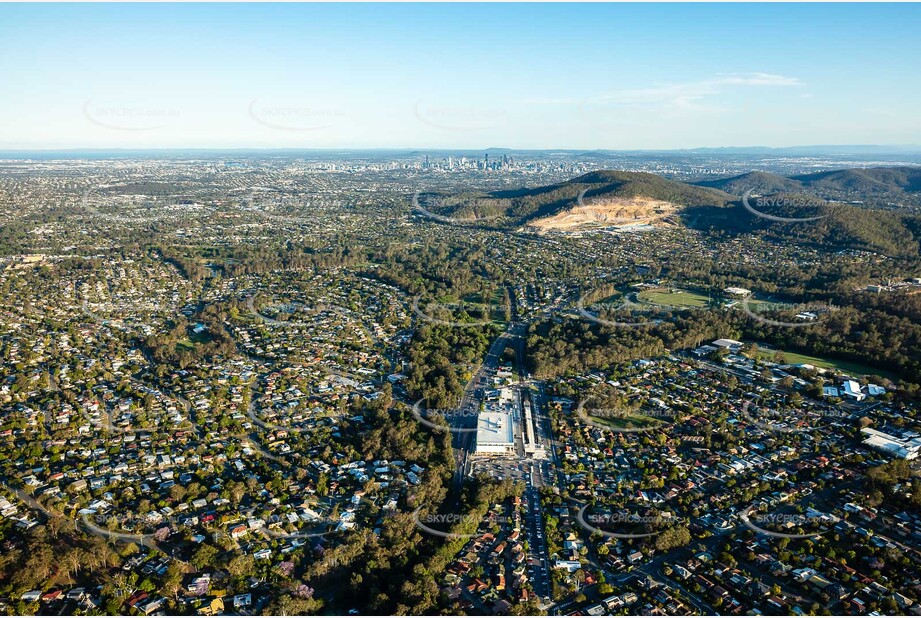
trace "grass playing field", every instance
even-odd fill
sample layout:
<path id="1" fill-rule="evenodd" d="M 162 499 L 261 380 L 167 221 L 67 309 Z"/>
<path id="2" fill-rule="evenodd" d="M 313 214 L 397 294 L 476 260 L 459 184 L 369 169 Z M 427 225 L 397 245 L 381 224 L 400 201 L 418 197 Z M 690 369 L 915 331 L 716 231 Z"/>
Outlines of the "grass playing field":
<path id="1" fill-rule="evenodd" d="M 635 413 L 628 413 L 618 416 L 588 416 L 594 421 L 600 424 L 616 429 L 646 429 L 665 424 L 662 420 L 658 419 L 637 412 Z"/>
<path id="2" fill-rule="evenodd" d="M 706 307 L 709 302 L 707 295 L 702 294 L 689 290 L 676 289 L 672 291 L 668 289 L 656 289 L 652 290 L 643 290 L 637 294 L 638 300 L 645 303 L 669 307 L 686 308 L 697 308 Z"/>

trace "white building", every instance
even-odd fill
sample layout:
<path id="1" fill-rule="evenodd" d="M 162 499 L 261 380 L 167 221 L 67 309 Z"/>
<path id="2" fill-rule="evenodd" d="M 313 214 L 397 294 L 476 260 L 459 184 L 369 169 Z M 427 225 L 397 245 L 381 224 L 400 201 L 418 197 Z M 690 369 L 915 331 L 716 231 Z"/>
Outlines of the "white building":
<path id="1" fill-rule="evenodd" d="M 713 340 L 712 345 L 720 348 L 724 348 L 728 349 L 733 352 L 738 352 L 742 348 L 744 344 L 739 341 L 728 339 L 721 339 Z"/>
<path id="2" fill-rule="evenodd" d="M 514 432 L 512 416 L 504 412 L 484 412 L 478 415 L 476 438 L 476 447 L 475 454 L 480 455 L 514 455 Z"/>
<path id="3" fill-rule="evenodd" d="M 844 383 L 842 392 L 844 396 L 852 398 L 856 401 L 861 401 L 866 398 L 866 394 L 862 393 L 859 383 L 853 380 L 846 380 Z"/>
<path id="4" fill-rule="evenodd" d="M 737 287 L 729 287 L 724 290 L 724 292 L 732 296 L 746 297 L 752 294 L 751 290 L 743 288 Z"/>
<path id="5" fill-rule="evenodd" d="M 871 396 L 878 396 L 886 394 L 886 389 L 882 387 L 875 384 L 868 384 L 867 387 L 868 394 Z"/>
<path id="6" fill-rule="evenodd" d="M 577 571 L 583 567 L 579 561 L 557 560 L 554 565 L 554 569 L 563 569 L 570 573 Z"/>
<path id="7" fill-rule="evenodd" d="M 915 437 L 908 439 L 904 439 L 869 428 L 864 428 L 860 432 L 868 437 L 863 442 L 863 444 L 880 451 L 902 458 L 909 460 L 916 459 L 921 451 L 921 437 Z"/>

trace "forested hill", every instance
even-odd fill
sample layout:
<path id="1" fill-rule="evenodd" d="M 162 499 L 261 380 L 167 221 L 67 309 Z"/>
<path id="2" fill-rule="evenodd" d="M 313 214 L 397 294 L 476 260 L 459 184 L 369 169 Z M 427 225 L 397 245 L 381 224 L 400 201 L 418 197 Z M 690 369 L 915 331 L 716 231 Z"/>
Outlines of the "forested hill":
<path id="1" fill-rule="evenodd" d="M 894 167 L 888 168 L 851 169 L 816 173 L 805 175 L 793 176 L 792 179 L 802 183 L 806 186 L 816 189 L 835 191 L 851 191 L 865 194 L 912 193 L 921 193 L 921 167 Z"/>
<path id="2" fill-rule="evenodd" d="M 753 233 L 779 241 L 814 244 L 830 251 L 854 250 L 867 251 L 895 258 L 918 259 L 921 255 L 921 215 L 892 209 L 881 209 L 838 203 L 823 202 L 805 194 L 779 193 L 770 196 L 770 206 L 761 206 L 752 198 L 748 202 L 759 211 L 769 215 L 794 219 L 788 222 L 778 222 L 759 217 L 744 208 L 740 202 L 735 203 L 733 208 L 700 207 L 685 210 L 683 219 L 697 229 L 719 236 Z M 812 217 L 822 217 L 816 220 L 796 221 Z"/>
<path id="3" fill-rule="evenodd" d="M 698 182 L 698 186 L 714 188 L 728 193 L 735 196 L 740 196 L 750 190 L 756 193 L 763 195 L 785 192 L 798 192 L 803 186 L 801 182 L 782 176 L 765 172 L 756 171 L 732 177 Z"/>
<path id="4" fill-rule="evenodd" d="M 882 206 L 906 205 L 921 206 L 921 167 L 902 166 L 859 169 L 847 169 L 797 175 L 786 177 L 763 172 L 753 172 L 723 179 L 703 181 L 695 184 L 702 187 L 715 188 L 739 197 L 746 191 L 751 190 L 762 195 L 781 192 L 792 192 L 805 193 L 832 200 L 858 202 Z"/>
<path id="5" fill-rule="evenodd" d="M 429 195 L 424 207 L 440 215 L 465 220 L 497 220 L 497 224 L 512 227 L 524 225 L 532 220 L 553 215 L 579 205 L 579 196 L 584 194 L 584 199 L 591 200 L 614 198 L 646 198 L 672 203 L 678 206 L 726 206 L 733 198 L 719 190 L 691 185 L 666 179 L 651 173 L 615 171 L 595 171 L 565 182 L 537 188 L 526 188 L 485 193 L 465 193 L 453 195 Z"/>
<path id="6" fill-rule="evenodd" d="M 812 243 L 830 250 L 864 250 L 899 258 L 918 258 L 921 253 L 921 211 L 910 208 L 912 196 L 921 200 L 921 168 L 895 167 L 836 171 L 787 177 L 760 172 L 694 185 L 671 180 L 649 173 L 617 171 L 595 171 L 564 182 L 541 187 L 479 193 L 429 194 L 419 197 L 423 208 L 443 217 L 492 227 L 517 228 L 534 225 L 560 214 L 573 214 L 583 204 L 609 204 L 611 209 L 624 209 L 623 204 L 638 199 L 672 204 L 675 209 L 662 216 L 646 216 L 649 222 L 661 221 L 665 215 L 671 223 L 680 222 L 715 235 L 756 233 L 786 241 Z M 759 217 L 744 208 L 739 197 L 749 189 L 765 198 L 768 206 L 758 206 L 764 214 L 792 218 L 823 217 L 816 221 L 783 223 Z M 633 204 L 633 212 L 638 219 L 648 213 L 635 214 L 642 208 Z M 887 205 L 879 206 L 881 195 Z"/>

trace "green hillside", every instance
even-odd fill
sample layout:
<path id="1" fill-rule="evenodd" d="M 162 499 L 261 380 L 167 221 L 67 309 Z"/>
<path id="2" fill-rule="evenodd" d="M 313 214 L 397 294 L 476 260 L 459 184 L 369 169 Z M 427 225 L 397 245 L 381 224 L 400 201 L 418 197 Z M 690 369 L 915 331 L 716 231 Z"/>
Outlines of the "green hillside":
<path id="1" fill-rule="evenodd" d="M 706 208 L 691 209 L 685 212 L 686 219 L 695 221 L 694 227 L 707 230 L 715 234 L 757 233 L 780 240 L 814 244 L 833 250 L 850 249 L 868 251 L 898 258 L 917 258 L 921 253 L 921 216 L 889 209 L 877 209 L 837 203 L 823 203 L 808 195 L 783 193 L 773 195 L 776 205 L 761 210 L 771 215 L 793 218 L 825 217 L 819 220 L 800 222 L 776 222 L 757 217 L 743 208 L 739 201 L 731 208 Z"/>
<path id="2" fill-rule="evenodd" d="M 869 195 L 882 194 L 914 193 L 921 192 L 921 167 L 895 167 L 887 168 L 849 169 L 794 176 L 790 177 L 805 186 L 817 190 L 851 193 L 857 193 Z"/>
<path id="3" fill-rule="evenodd" d="M 751 172 L 741 175 L 722 179 L 699 182 L 697 186 L 709 187 L 721 190 L 732 195 L 740 196 L 749 190 L 761 195 L 785 192 L 798 192 L 803 186 L 801 182 L 779 175 L 763 172 Z"/>
<path id="4" fill-rule="evenodd" d="M 885 207 L 901 206 L 921 207 L 921 167 L 895 167 L 834 170 L 786 177 L 764 172 L 752 172 L 733 177 L 697 182 L 697 186 L 715 188 L 739 197 L 749 190 L 761 195 L 780 193 L 804 193 L 825 199 Z"/>
<path id="5" fill-rule="evenodd" d="M 478 194 L 465 193 L 448 196 L 442 195 L 434 196 L 428 201 L 438 206 L 425 205 L 439 215 L 467 220 L 482 219 L 497 219 L 499 225 L 520 226 L 533 219 L 553 215 L 577 205 L 579 196 L 584 192 L 585 198 L 608 197 L 643 197 L 671 202 L 683 206 L 724 206 L 732 200 L 732 196 L 715 189 L 691 185 L 666 179 L 654 174 L 634 172 L 612 171 L 596 171 L 559 184 L 535 188 L 525 188 Z"/>
<path id="6" fill-rule="evenodd" d="M 791 177 L 755 172 L 703 184 L 686 184 L 648 173 L 617 171 L 596 171 L 553 185 L 481 193 L 429 194 L 419 198 L 425 208 L 439 215 L 492 227 L 517 228 L 537 219 L 554 215 L 577 206 L 581 193 L 588 199 L 600 197 L 642 197 L 670 202 L 681 206 L 679 217 L 685 224 L 718 235 L 756 233 L 780 240 L 815 244 L 831 250 L 856 249 L 900 258 L 921 256 L 921 216 L 910 211 L 875 206 L 874 198 L 882 194 L 888 199 L 896 194 L 920 196 L 921 168 L 898 167 L 826 172 Z M 771 215 L 794 218 L 824 217 L 818 221 L 783 223 L 760 218 L 745 209 L 737 196 L 749 189 L 771 198 L 762 210 Z"/>

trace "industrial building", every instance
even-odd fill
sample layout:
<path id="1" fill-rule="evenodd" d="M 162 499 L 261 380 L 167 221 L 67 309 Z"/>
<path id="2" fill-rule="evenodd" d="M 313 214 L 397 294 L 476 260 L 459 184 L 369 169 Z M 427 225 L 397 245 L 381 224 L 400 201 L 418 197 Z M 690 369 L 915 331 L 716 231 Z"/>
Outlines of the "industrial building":
<path id="1" fill-rule="evenodd" d="M 864 428 L 860 432 L 867 436 L 864 440 L 862 444 L 894 456 L 909 460 L 916 459 L 921 451 L 921 437 L 914 434 L 904 437 L 899 437 L 876 430 L 868 428 Z"/>

